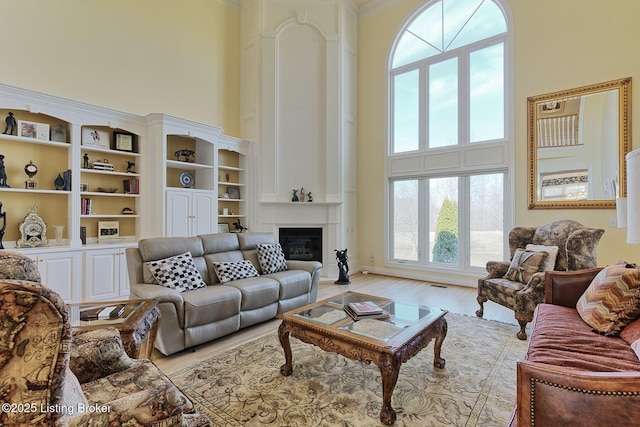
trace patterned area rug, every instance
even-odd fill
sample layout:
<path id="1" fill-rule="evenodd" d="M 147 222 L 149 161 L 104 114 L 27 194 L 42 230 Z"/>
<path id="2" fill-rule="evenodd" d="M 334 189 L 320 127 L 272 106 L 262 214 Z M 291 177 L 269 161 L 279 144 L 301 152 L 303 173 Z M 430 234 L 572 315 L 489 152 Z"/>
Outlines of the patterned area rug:
<path id="1" fill-rule="evenodd" d="M 201 412 L 208 414 L 215 426 L 344 426 L 382 426 L 379 417 L 382 399 L 382 389 L 379 370 L 376 366 L 353 361 L 291 338 L 294 366 L 292 375 L 286 378 L 278 372 L 285 359 L 276 331 L 229 351 L 175 372 L 170 377 L 194 402 Z M 508 424 L 515 399 L 515 361 L 525 355 L 527 342 L 516 339 L 517 326 L 450 313 L 446 315 L 448 332 L 440 353 L 446 360 L 446 368 L 440 369 L 433 367 L 433 342 L 402 366 L 392 398 L 392 405 L 398 414 L 395 426 L 504 426 Z"/>

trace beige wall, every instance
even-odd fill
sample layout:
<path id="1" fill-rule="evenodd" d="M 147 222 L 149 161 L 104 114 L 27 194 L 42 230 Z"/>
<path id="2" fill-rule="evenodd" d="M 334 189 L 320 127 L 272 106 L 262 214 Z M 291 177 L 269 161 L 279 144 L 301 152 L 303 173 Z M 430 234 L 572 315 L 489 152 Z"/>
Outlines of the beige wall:
<path id="1" fill-rule="evenodd" d="M 514 56 L 513 83 L 515 130 L 515 225 L 535 225 L 569 217 L 592 227 L 600 227 L 606 230 L 598 250 L 599 264 L 604 265 L 620 259 L 640 262 L 640 246 L 626 245 L 624 230 L 609 226 L 609 219 L 615 216 L 615 210 L 527 210 L 527 184 L 526 117 L 527 97 L 531 96 L 630 76 L 634 79 L 640 79 L 640 56 L 635 53 L 635 40 L 640 39 L 640 27 L 637 22 L 640 11 L 640 3 L 636 0 L 618 0 L 614 2 L 602 2 L 591 0 L 544 0 L 530 1 L 508 0 L 513 20 L 514 38 Z M 386 139 L 387 76 L 385 72 L 389 51 L 399 27 L 424 2 L 420 0 L 398 0 L 379 12 L 372 8 L 361 20 L 359 30 L 358 134 L 359 252 L 363 260 L 375 257 L 374 267 L 381 267 L 384 259 L 384 180 L 384 158 Z M 631 130 L 635 148 L 640 146 L 639 126 Z M 640 83 L 634 83 L 632 98 L 638 99 Z M 632 122 L 639 123 L 640 108 L 632 113 Z"/>
<path id="2" fill-rule="evenodd" d="M 171 0 L 107 0 L 99 1 L 75 0 L 22 0 L 3 7 L 0 37 L 3 46 L 0 82 L 6 84 L 140 115 L 156 112 L 165 113 L 222 127 L 228 135 L 240 136 L 239 110 L 240 90 L 240 14 L 216 0 L 175 1 Z"/>
<path id="3" fill-rule="evenodd" d="M 222 127 L 227 134 L 240 136 L 239 102 L 240 98 L 240 18 L 238 12 L 216 0 L 190 0 L 186 2 L 163 0 L 120 0 L 98 1 L 74 0 L 20 0 L 4 8 L 0 36 L 4 46 L 0 77 L 2 83 L 141 115 L 162 112 Z M 640 248 L 624 244 L 624 231 L 609 226 L 609 219 L 615 216 L 614 210 L 527 210 L 526 183 L 526 100 L 528 96 L 629 76 L 640 78 L 640 56 L 635 53 L 634 41 L 640 39 L 640 2 L 633 0 L 606 2 L 591 0 L 541 0 L 533 1 L 509 0 L 515 33 L 514 97 L 516 178 L 515 183 L 515 225 L 535 225 L 562 218 L 571 218 L 606 230 L 599 249 L 600 265 L 620 259 L 640 261 Z M 372 254 L 380 267 L 384 258 L 384 169 L 387 76 L 386 72 L 388 53 L 398 28 L 422 2 L 417 0 L 384 0 L 381 11 L 369 10 L 360 22 L 359 36 L 358 113 L 358 204 L 359 254 L 364 265 Z M 633 130 L 633 140 L 640 142 L 637 125 Z M 633 112 L 633 121 L 638 122 L 640 109 Z M 636 100 L 640 86 L 636 83 L 633 92 Z"/>

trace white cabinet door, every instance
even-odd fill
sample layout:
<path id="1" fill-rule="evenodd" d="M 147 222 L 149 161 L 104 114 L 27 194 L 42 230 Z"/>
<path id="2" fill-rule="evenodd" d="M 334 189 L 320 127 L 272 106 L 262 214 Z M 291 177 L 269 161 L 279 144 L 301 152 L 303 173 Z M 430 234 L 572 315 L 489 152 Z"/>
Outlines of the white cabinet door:
<path id="1" fill-rule="evenodd" d="M 43 285 L 53 290 L 57 293 L 68 303 L 75 302 L 79 302 L 81 298 L 79 283 L 80 283 L 81 259 L 80 253 L 76 252 L 53 252 L 51 253 L 28 254 L 37 264 Z"/>
<path id="2" fill-rule="evenodd" d="M 170 237 L 179 236 L 191 236 L 191 220 L 190 216 L 191 208 L 191 196 L 188 192 L 174 191 L 167 191 L 167 213 L 166 236 Z"/>
<path id="3" fill-rule="evenodd" d="M 217 201 L 214 193 L 207 191 L 179 191 L 167 190 L 167 215 L 166 236 L 170 237 L 183 236 L 192 236 L 200 234 L 207 234 L 216 232 L 217 228 Z"/>
<path id="4" fill-rule="evenodd" d="M 106 249 L 89 250 L 85 252 L 85 273 L 84 300 L 87 301 L 115 299 L 120 299 L 120 284 L 121 280 L 120 253 L 121 248 L 115 247 Z"/>
<path id="5" fill-rule="evenodd" d="M 210 234 L 217 231 L 217 201 L 212 193 L 193 193 L 192 208 L 192 221 L 193 225 L 192 230 L 192 235 Z"/>

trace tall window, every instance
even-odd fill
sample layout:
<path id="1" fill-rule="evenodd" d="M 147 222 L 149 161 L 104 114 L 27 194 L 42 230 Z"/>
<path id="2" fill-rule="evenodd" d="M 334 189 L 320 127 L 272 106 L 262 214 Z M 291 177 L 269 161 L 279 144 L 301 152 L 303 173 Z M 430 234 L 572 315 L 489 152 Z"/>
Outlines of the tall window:
<path id="1" fill-rule="evenodd" d="M 506 87 L 507 23 L 499 0 L 430 0 L 399 32 L 390 60 L 389 151 L 387 161 L 387 172 L 389 203 L 389 262 L 439 268 L 454 268 L 459 271 L 472 270 L 485 266 L 487 260 L 502 260 L 505 250 L 505 195 L 509 187 L 509 147 L 511 143 L 507 111 L 508 99 Z"/>

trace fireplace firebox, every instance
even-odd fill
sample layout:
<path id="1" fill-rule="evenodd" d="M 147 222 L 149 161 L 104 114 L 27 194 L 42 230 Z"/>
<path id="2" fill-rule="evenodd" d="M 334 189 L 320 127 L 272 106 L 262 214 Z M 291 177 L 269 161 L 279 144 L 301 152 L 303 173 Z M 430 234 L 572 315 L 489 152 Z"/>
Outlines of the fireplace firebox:
<path id="1" fill-rule="evenodd" d="M 279 241 L 284 253 L 286 260 L 293 260 L 318 261 L 322 263 L 322 234 L 323 229 L 320 226 L 315 228 L 279 228 Z"/>

